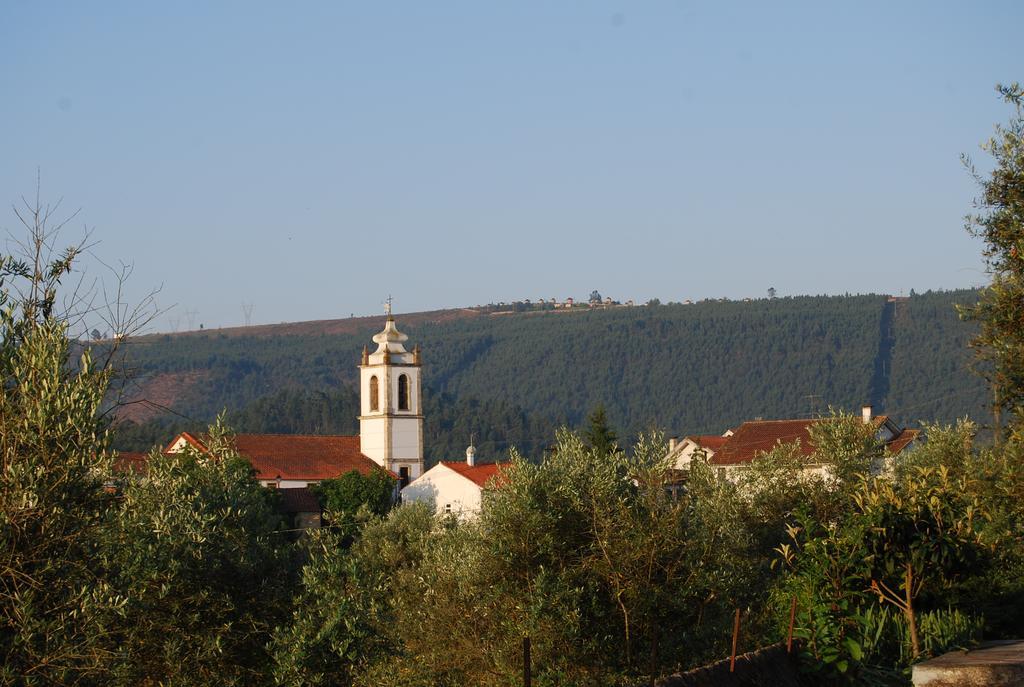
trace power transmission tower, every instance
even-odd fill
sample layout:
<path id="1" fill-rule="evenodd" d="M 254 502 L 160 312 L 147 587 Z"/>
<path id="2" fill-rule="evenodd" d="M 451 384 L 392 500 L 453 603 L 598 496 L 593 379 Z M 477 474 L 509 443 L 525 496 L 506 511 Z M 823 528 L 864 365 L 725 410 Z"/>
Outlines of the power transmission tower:
<path id="1" fill-rule="evenodd" d="M 803 397 L 808 400 L 808 417 L 820 417 L 823 400 L 822 396 L 817 394 L 810 394 Z"/>
<path id="2" fill-rule="evenodd" d="M 184 313 L 188 321 L 188 330 L 190 331 L 194 329 L 195 318 L 199 311 L 192 309 L 194 310 L 186 310 Z"/>
<path id="3" fill-rule="evenodd" d="M 250 303 L 243 302 L 242 305 L 243 315 L 244 313 L 245 325 L 247 327 L 251 325 L 251 320 L 254 304 L 250 302 Z"/>

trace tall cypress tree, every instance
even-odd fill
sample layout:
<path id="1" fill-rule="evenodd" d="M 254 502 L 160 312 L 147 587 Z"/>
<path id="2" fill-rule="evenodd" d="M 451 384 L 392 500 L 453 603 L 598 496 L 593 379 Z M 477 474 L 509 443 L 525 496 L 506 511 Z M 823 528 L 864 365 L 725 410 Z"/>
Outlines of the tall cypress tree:
<path id="1" fill-rule="evenodd" d="M 617 434 L 610 428 L 603 404 L 597 407 L 588 418 L 588 427 L 584 433 L 584 438 L 588 446 L 600 455 L 610 455 L 617 447 Z"/>

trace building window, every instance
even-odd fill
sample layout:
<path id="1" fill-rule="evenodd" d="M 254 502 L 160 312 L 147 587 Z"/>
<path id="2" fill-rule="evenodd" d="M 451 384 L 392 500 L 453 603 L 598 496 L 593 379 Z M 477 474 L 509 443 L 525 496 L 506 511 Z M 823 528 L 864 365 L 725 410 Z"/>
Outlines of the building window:
<path id="1" fill-rule="evenodd" d="M 402 489 L 403 488 L 408 485 L 410 476 L 410 470 L 408 466 L 403 466 L 399 468 L 400 485 Z"/>
<path id="2" fill-rule="evenodd" d="M 379 389 L 378 378 L 375 376 L 371 376 L 369 384 L 369 394 L 370 410 L 375 411 L 379 410 Z"/>
<path id="3" fill-rule="evenodd" d="M 449 515 L 452 511 L 452 504 L 450 503 L 446 503 L 444 507 L 444 513 Z"/>
<path id="4" fill-rule="evenodd" d="M 403 374 L 398 377 L 398 410 L 409 410 L 409 379 L 407 375 Z"/>

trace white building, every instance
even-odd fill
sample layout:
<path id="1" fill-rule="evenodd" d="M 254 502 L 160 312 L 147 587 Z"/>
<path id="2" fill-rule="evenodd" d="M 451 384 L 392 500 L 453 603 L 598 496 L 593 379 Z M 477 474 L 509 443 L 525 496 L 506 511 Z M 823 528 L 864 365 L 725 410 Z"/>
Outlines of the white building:
<path id="1" fill-rule="evenodd" d="M 461 517 L 472 517 L 479 513 L 482 507 L 484 494 L 487 490 L 499 486 L 503 481 L 502 469 L 507 463 L 476 464 L 475 448 L 471 446 L 467 448 L 466 461 L 450 462 L 440 462 L 402 489 L 401 494 L 404 502 L 426 502 L 434 504 L 437 514 L 454 514 Z"/>
<path id="2" fill-rule="evenodd" d="M 710 460 L 714 456 L 716 451 L 720 449 L 733 434 L 731 429 L 720 435 L 689 435 L 680 440 L 672 438 L 669 443 L 669 454 L 673 461 L 673 468 L 679 470 L 688 469 L 690 462 L 696 453 L 702 452 L 706 459 Z"/>
<path id="3" fill-rule="evenodd" d="M 406 351 L 404 344 L 409 338 L 398 330 L 389 310 L 384 330 L 372 338 L 379 346 L 372 354 L 364 347 L 360 372 L 361 406 L 359 439 L 361 452 L 383 467 L 397 474 L 403 487 L 423 473 L 423 428 L 420 351 L 418 346 L 411 352 Z"/>

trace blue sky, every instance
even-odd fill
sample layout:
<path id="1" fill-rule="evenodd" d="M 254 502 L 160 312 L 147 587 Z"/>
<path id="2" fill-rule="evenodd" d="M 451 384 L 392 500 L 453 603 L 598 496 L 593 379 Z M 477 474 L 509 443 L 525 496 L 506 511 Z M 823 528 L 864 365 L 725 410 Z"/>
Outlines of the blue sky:
<path id="1" fill-rule="evenodd" d="M 134 263 L 129 299 L 162 284 L 159 305 L 173 308 L 155 328 L 183 327 L 185 310 L 209 328 L 243 323 L 242 302 L 253 303 L 253 322 L 295 321 L 375 313 L 390 292 L 399 312 L 527 298 L 584 297 L 593 289 L 622 300 L 761 297 L 773 285 L 780 295 L 923 290 L 983 284 L 980 244 L 962 231 L 976 189 L 958 161 L 964 151 L 986 167 L 978 146 L 1011 112 L 994 93 L 994 83 L 1024 79 L 1023 3 L 849 3 L 549 2 L 57 3 L 8 0 L 0 7 L 0 202 L 33 192 L 38 168 L 44 197 L 81 211 L 73 227 L 93 226 L 99 257 Z M 17 233 L 16 219 L 5 210 L 0 227 Z"/>

